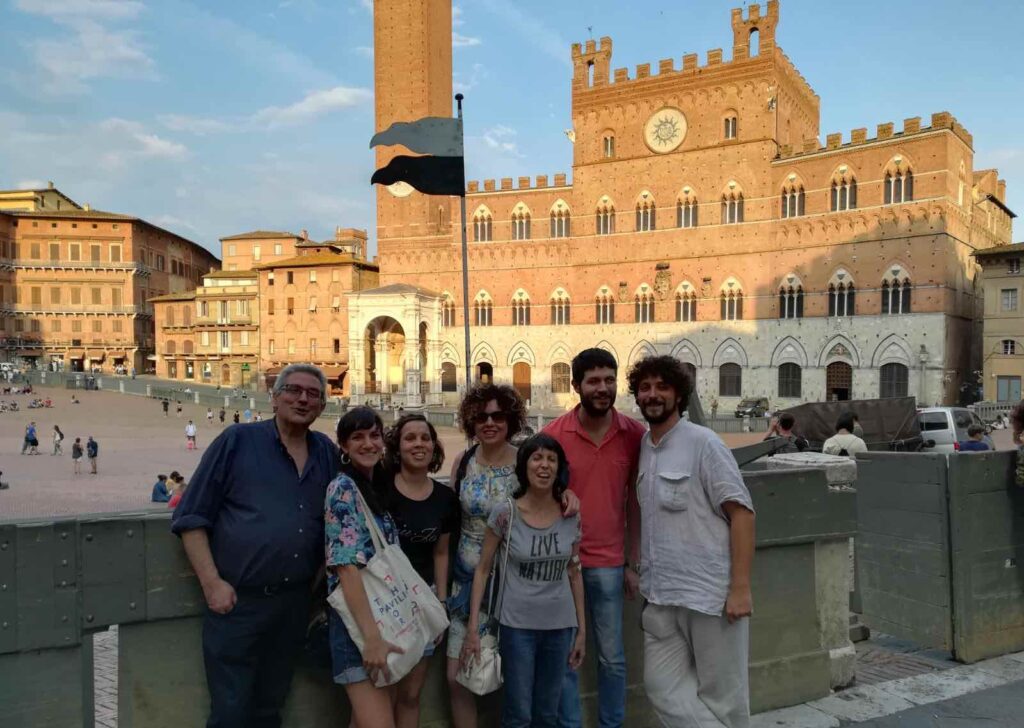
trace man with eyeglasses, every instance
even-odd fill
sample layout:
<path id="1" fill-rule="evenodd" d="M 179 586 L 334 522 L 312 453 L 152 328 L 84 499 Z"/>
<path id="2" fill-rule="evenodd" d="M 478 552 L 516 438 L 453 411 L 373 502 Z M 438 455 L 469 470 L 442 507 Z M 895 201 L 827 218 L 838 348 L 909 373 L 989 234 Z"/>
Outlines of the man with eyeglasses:
<path id="1" fill-rule="evenodd" d="M 325 406 L 326 378 L 319 368 L 306 364 L 292 364 L 282 370 L 273 387 L 274 417 L 255 424 L 230 426 L 208 447 L 174 516 L 171 530 L 180 536 L 187 555 L 200 582 L 207 604 L 203 627 L 204 660 L 211 705 L 207 728 L 275 728 L 281 724 L 280 712 L 288 692 L 296 656 L 304 638 L 310 607 L 312 581 L 323 563 L 323 517 L 326 486 L 338 471 L 338 453 L 329 436 L 309 430 Z"/>

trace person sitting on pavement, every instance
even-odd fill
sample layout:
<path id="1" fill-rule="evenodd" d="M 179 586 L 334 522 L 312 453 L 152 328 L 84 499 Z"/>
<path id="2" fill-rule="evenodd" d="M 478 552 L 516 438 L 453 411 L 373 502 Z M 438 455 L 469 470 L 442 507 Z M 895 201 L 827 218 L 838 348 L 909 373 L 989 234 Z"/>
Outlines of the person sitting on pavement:
<path id="1" fill-rule="evenodd" d="M 964 452 L 978 452 L 989 451 L 992 449 L 985 441 L 985 428 L 981 425 L 977 424 L 973 424 L 968 427 L 967 431 L 968 439 L 958 443 L 959 451 Z"/>
<path id="2" fill-rule="evenodd" d="M 168 486 L 168 480 L 167 475 L 159 473 L 157 482 L 153 485 L 151 501 L 155 503 L 165 503 L 170 501 L 172 496 Z"/>
<path id="3" fill-rule="evenodd" d="M 176 489 L 168 502 L 168 508 L 174 510 L 183 497 L 187 488 L 187 484 L 182 480 L 180 487 Z"/>
<path id="4" fill-rule="evenodd" d="M 802 452 L 808 449 L 809 444 L 806 439 L 797 435 L 793 432 L 796 422 L 795 416 L 787 412 L 783 412 L 774 420 L 765 440 L 785 440 L 785 442 L 776 443 L 775 453 L 791 453 Z"/>
<path id="5" fill-rule="evenodd" d="M 859 437 L 853 434 L 855 419 L 851 412 L 842 413 L 836 423 L 836 434 L 825 442 L 821 451 L 825 454 L 853 457 L 858 453 L 867 451 L 866 443 Z"/>

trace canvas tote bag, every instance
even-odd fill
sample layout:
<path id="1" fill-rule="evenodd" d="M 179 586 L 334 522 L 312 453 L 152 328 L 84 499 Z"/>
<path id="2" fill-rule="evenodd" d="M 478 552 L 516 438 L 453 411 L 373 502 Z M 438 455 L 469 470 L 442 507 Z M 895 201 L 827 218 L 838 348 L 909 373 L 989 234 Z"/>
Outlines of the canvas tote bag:
<path id="1" fill-rule="evenodd" d="M 357 506 L 363 513 L 376 552 L 360 574 L 371 610 L 381 635 L 385 641 L 402 649 L 404 653 L 389 653 L 387 660 L 389 681 L 381 675 L 376 683 L 377 687 L 396 683 L 409 673 L 422 658 L 425 647 L 443 634 L 449 624 L 445 609 L 422 577 L 418 575 L 399 545 L 387 543 L 370 508 L 357 488 Z M 328 596 L 328 602 L 338 613 L 353 640 L 362 653 L 366 641 L 347 603 L 339 584 Z"/>
<path id="2" fill-rule="evenodd" d="M 479 659 L 468 664 L 457 673 L 456 678 L 458 682 L 476 695 L 486 695 L 499 689 L 503 685 L 502 664 L 499 648 L 500 625 L 498 621 L 504 596 L 511 536 L 515 517 L 515 505 L 509 497 L 510 517 L 504 547 L 503 565 L 501 571 L 501 584 L 499 594 L 499 601 L 495 610 L 494 618 L 496 626 L 494 635 L 489 632 L 482 636 Z M 491 580 L 491 592 L 488 603 L 494 606 L 495 570 L 497 558 L 492 565 Z"/>

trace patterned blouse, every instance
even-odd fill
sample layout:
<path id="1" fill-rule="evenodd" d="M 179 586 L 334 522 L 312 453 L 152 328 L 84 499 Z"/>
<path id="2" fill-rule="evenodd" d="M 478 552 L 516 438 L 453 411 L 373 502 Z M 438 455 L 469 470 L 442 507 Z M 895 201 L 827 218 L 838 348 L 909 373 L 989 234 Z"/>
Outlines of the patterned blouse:
<path id="1" fill-rule="evenodd" d="M 352 477 L 342 471 L 327 487 L 325 514 L 325 535 L 326 563 L 328 567 L 354 565 L 361 567 L 366 565 L 373 556 L 375 551 L 364 513 L 356 496 L 357 486 Z M 374 516 L 388 544 L 399 544 L 398 531 L 390 513 Z M 337 587 L 338 579 L 332 568 L 327 568 L 328 591 Z"/>

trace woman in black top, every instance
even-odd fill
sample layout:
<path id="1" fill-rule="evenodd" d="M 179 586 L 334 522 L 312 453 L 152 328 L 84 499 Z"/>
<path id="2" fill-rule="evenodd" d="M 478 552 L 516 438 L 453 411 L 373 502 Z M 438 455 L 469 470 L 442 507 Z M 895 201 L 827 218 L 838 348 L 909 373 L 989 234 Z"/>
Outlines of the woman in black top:
<path id="1" fill-rule="evenodd" d="M 401 417 L 385 436 L 385 464 L 392 478 L 388 492 L 388 510 L 398 527 L 401 547 L 420 576 L 434 588 L 440 601 L 444 603 L 447 596 L 449 535 L 456 526 L 459 514 L 457 497 L 452 489 L 433 480 L 428 474 L 439 470 L 444 460 L 444 452 L 435 429 L 423 415 L 409 414 Z M 395 723 L 397 728 L 415 728 L 419 722 L 419 698 L 427 673 L 428 659 L 433 653 L 435 645 L 428 645 L 422 661 L 397 686 Z"/>

